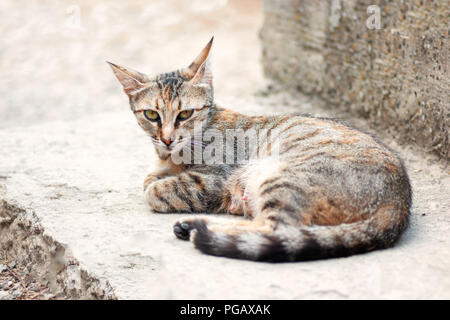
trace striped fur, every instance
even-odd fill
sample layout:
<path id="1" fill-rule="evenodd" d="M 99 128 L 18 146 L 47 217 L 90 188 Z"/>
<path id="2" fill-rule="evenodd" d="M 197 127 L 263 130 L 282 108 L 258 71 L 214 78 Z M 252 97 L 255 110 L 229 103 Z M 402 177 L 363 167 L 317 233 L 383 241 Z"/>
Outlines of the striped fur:
<path id="1" fill-rule="evenodd" d="M 244 217 L 224 218 L 205 216 L 189 216 L 174 223 L 174 233 L 178 238 L 192 241 L 198 249 L 207 254 L 260 261 L 295 261 L 344 256 L 393 246 L 407 226 L 411 204 L 411 189 L 407 173 L 401 161 L 395 153 L 374 137 L 347 125 L 340 120 L 303 115 L 261 116 L 247 116 L 218 106 L 213 99 L 212 75 L 208 61 L 212 39 L 189 67 L 152 78 L 132 70 L 111 64 L 114 72 L 130 99 L 130 104 L 139 124 L 151 137 L 159 158 L 156 171 L 148 175 L 144 183 L 145 199 L 154 212 L 229 213 Z M 200 135 L 212 129 L 225 135 L 228 129 L 240 129 L 244 134 L 252 131 L 269 133 L 253 144 L 260 157 L 245 164 L 234 163 L 216 164 L 205 161 L 176 163 L 172 158 L 175 153 L 190 155 L 192 160 L 198 151 L 205 152 L 212 142 L 207 140 L 197 141 L 194 123 L 201 123 Z M 150 121 L 144 117 L 146 109 L 158 112 L 159 121 Z M 179 115 L 183 110 L 193 110 L 189 119 L 180 120 Z M 225 144 L 221 152 L 224 158 L 230 153 Z M 232 149 L 237 154 L 237 146 L 233 144 Z M 244 152 L 250 152 L 248 145 Z"/>

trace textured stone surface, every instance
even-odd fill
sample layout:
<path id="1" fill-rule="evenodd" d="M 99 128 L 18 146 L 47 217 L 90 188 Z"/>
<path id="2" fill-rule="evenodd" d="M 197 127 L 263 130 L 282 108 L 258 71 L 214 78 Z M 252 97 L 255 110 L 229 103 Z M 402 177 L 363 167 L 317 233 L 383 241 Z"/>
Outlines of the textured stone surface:
<path id="1" fill-rule="evenodd" d="M 94 277 L 84 268 L 80 267 L 79 261 L 74 257 L 70 249 L 64 244 L 54 239 L 41 224 L 40 219 L 31 208 L 26 209 L 17 204 L 14 200 L 8 197 L 4 186 L 0 183 L 0 259 L 16 260 L 7 265 L 9 269 L 14 269 L 17 263 L 38 281 L 49 289 L 53 298 L 76 299 L 115 299 L 115 295 L 111 286 L 105 281 L 100 281 Z M 11 290 L 11 298 L 16 299 L 22 296 L 24 292 L 17 290 Z"/>
<path id="2" fill-rule="evenodd" d="M 326 100 L 331 108 L 337 107 L 363 117 L 370 119 L 372 126 L 379 129 L 394 128 L 400 141 L 406 140 L 418 144 L 427 151 L 436 151 L 442 158 L 450 159 L 450 47 L 448 23 L 450 15 L 449 1 L 436 0 L 432 1 L 386 1 L 375 0 L 341 1 L 266 0 L 264 4 L 265 21 L 261 33 L 265 74 L 280 83 L 282 87 L 317 95 Z M 368 13 L 367 8 L 376 4 L 380 9 L 380 29 L 369 29 L 366 23 L 373 12 Z"/>
<path id="3" fill-rule="evenodd" d="M 118 298 L 207 299 L 241 299 L 404 298 L 409 299 L 450 298 L 450 240 L 448 236 L 450 223 L 449 174 L 440 163 L 416 149 L 401 149 L 392 141 L 386 141 L 405 159 L 414 190 L 413 211 L 411 226 L 395 248 L 346 258 L 300 263 L 270 264 L 219 258 L 202 254 L 189 243 L 176 239 L 172 232 L 172 223 L 184 215 L 151 213 L 143 201 L 142 182 L 147 173 L 151 171 L 154 154 L 149 140 L 135 122 L 132 114 L 125 108 L 122 112 L 102 114 L 75 121 L 47 123 L 26 128 L 12 128 L 0 131 L 0 174 L 4 190 L 0 197 L 8 203 L 15 200 L 28 212 L 32 210 L 39 219 L 45 234 L 67 245 L 82 267 L 91 272 L 97 279 L 109 281 Z M 237 109 L 247 113 L 269 113 L 297 110 L 326 114 L 323 110 L 307 103 L 292 103 L 301 99 L 281 96 L 270 96 L 235 104 Z M 291 107 L 278 108 L 284 99 L 291 101 Z M 21 239 L 26 239 L 25 234 L 19 233 Z"/>
<path id="4" fill-rule="evenodd" d="M 411 146 L 399 146 L 391 136 L 380 130 L 384 141 L 399 152 L 406 162 L 414 190 L 414 203 L 411 227 L 397 246 L 391 249 L 347 258 L 302 263 L 268 264 L 219 258 L 200 254 L 191 244 L 177 240 L 172 233 L 172 223 L 183 214 L 152 214 L 143 201 L 142 180 L 153 168 L 154 154 L 148 138 L 137 125 L 127 105 L 127 99 L 104 60 L 108 60 L 151 72 L 166 71 L 187 64 L 213 33 L 216 41 L 213 47 L 216 96 L 228 106 L 249 114 L 302 111 L 325 116 L 344 116 L 339 109 L 320 108 L 323 102 L 280 93 L 269 95 L 262 90 L 256 98 L 252 93 L 265 84 L 258 60 L 260 49 L 256 34 L 261 16 L 258 2 L 247 0 L 228 1 L 227 5 L 216 10 L 198 11 L 206 2 L 167 1 L 161 0 L 116 2 L 95 0 L 80 2 L 82 30 L 66 28 L 64 21 L 67 7 L 64 2 L 53 0 L 34 2 L 22 0 L 2 0 L 0 4 L 2 15 L 0 60 L 2 85 L 0 89 L 0 201 L 19 210 L 1 211 L 8 221 L 0 239 L 16 239 L 8 260 L 33 266 L 25 255 L 34 238 L 28 236 L 27 227 L 38 221 L 46 235 L 72 252 L 73 259 L 94 278 L 89 283 L 109 281 L 118 298 L 280 299 L 373 298 L 450 298 L 449 173 L 443 163 Z M 54 259 L 45 249 L 40 271 Z M 366 122 L 350 117 L 350 121 L 363 128 L 367 126 Z M 9 220 L 11 212 L 20 219 Z M 18 224 L 26 220 L 25 230 Z M 207 3 L 226 3 L 212 0 Z"/>

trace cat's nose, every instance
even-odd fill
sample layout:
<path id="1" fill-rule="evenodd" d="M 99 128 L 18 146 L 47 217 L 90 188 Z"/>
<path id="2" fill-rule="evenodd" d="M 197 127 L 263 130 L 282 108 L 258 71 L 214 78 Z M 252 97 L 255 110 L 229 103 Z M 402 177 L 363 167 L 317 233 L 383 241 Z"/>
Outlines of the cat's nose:
<path id="1" fill-rule="evenodd" d="M 168 138 L 165 138 L 161 137 L 160 140 L 168 147 L 170 146 L 171 142 L 172 142 L 170 138 L 166 139 Z"/>

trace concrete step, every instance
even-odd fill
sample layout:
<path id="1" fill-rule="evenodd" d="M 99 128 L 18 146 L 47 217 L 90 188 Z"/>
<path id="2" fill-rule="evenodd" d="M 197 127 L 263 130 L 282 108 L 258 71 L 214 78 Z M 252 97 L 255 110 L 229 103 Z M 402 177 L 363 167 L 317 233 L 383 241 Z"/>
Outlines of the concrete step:
<path id="1" fill-rule="evenodd" d="M 293 299 L 364 298 L 409 299 L 450 298 L 450 240 L 448 236 L 450 223 L 450 174 L 440 161 L 410 146 L 399 146 L 392 140 L 385 141 L 397 150 L 405 160 L 414 190 L 414 203 L 411 226 L 395 248 L 345 258 L 299 263 L 269 264 L 214 257 L 202 254 L 189 243 L 177 240 L 172 232 L 172 222 L 185 215 L 152 213 L 144 202 L 142 192 L 142 181 L 152 169 L 154 157 L 151 141 L 136 124 L 132 114 L 125 108 L 122 112 L 104 113 L 73 121 L 49 122 L 27 127 L 19 127 L 0 130 L 0 198 L 3 202 L 0 218 L 0 246 L 15 262 L 45 269 L 55 265 L 55 257 L 63 246 L 62 264 L 77 265 L 78 271 L 59 278 L 61 288 L 79 285 L 73 297 L 135 299 Z M 324 112 L 303 98 L 279 94 L 236 102 L 235 108 L 247 113 L 269 113 L 294 110 Z M 53 239 L 53 256 L 49 244 L 31 246 L 33 235 L 28 235 L 23 230 L 33 230 L 33 225 L 40 230 L 44 240 Z M 42 275 L 53 275 L 47 270 L 33 270 Z M 41 254 L 27 251 L 32 249 L 46 251 Z M 291 107 L 280 107 L 285 101 Z"/>

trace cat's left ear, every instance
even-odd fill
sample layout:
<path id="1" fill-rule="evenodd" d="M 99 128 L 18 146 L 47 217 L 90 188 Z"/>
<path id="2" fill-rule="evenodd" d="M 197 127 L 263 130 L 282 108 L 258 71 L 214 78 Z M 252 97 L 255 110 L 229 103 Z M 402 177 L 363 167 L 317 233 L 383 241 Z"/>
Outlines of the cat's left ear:
<path id="1" fill-rule="evenodd" d="M 213 77 L 211 68 L 211 64 L 209 59 L 207 59 L 200 67 L 194 77 L 189 81 L 191 84 L 198 85 L 206 85 L 212 88 L 213 84 Z"/>
<path id="2" fill-rule="evenodd" d="M 189 67 L 182 70 L 182 73 L 186 75 L 190 79 L 190 83 L 195 85 L 199 84 L 203 84 L 212 87 L 212 78 L 213 80 L 212 74 L 210 54 L 210 49 L 211 49 L 214 37 L 213 36 L 205 47 L 196 58 L 190 65 Z"/>

